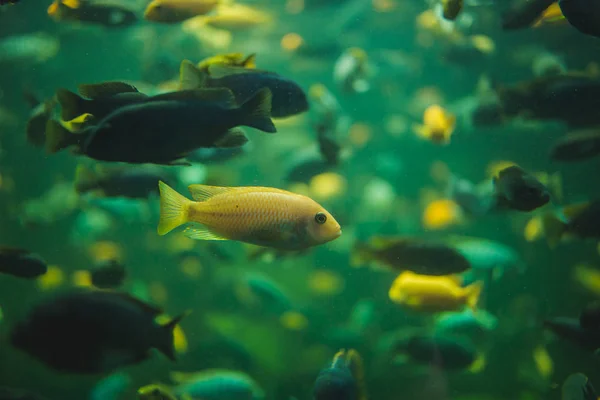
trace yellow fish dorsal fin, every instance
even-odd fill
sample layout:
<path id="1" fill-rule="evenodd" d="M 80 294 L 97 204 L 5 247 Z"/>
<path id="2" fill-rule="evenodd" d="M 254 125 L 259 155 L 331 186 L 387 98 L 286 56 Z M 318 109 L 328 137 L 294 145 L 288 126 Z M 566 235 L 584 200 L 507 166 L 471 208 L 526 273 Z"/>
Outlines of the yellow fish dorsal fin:
<path id="1" fill-rule="evenodd" d="M 179 78 L 180 84 L 180 90 L 195 89 L 200 88 L 205 86 L 206 77 L 206 73 L 195 65 L 191 61 L 187 60 L 183 60 L 180 65 L 180 71 Z"/>
<path id="2" fill-rule="evenodd" d="M 253 53 L 249 55 L 248 56 L 245 60 L 244 59 L 241 63 L 242 66 L 246 68 L 253 69 L 257 68 L 256 67 L 256 55 L 257 54 Z"/>
<path id="3" fill-rule="evenodd" d="M 50 16 L 56 16 L 59 10 L 59 0 L 55 0 L 48 8 L 47 10 L 47 14 Z"/>
<path id="4" fill-rule="evenodd" d="M 192 197 L 196 201 L 205 201 L 217 195 L 222 194 L 228 192 L 232 190 L 232 188 L 228 187 L 211 186 L 199 184 L 188 185 L 188 189 Z"/>
<path id="5" fill-rule="evenodd" d="M 77 9 L 81 7 L 81 3 L 80 0 L 60 0 L 61 3 L 69 8 L 73 9 Z"/>
<path id="6" fill-rule="evenodd" d="M 134 86 L 123 82 L 117 81 L 113 81 L 109 82 L 106 82 L 94 84 L 79 84 L 78 89 L 79 93 L 83 96 L 90 99 L 94 99 L 106 97 L 110 97 L 118 94 L 125 93 L 136 93 L 140 91 Z"/>
<path id="7" fill-rule="evenodd" d="M 195 223 L 191 226 L 186 228 L 183 232 L 184 235 L 189 238 L 195 240 L 228 240 L 228 239 L 217 234 L 213 232 L 207 227 L 200 224 Z"/>

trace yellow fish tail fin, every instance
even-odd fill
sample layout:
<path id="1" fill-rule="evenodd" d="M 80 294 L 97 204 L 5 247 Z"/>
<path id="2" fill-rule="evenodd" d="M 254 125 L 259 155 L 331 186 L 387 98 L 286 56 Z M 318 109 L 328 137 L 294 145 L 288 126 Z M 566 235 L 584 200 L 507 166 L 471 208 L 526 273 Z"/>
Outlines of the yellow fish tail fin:
<path id="1" fill-rule="evenodd" d="M 188 209 L 191 201 L 173 189 L 163 182 L 159 180 L 160 202 L 160 218 L 157 230 L 159 235 L 164 235 L 181 225 L 187 223 L 188 213 Z"/>
<path id="2" fill-rule="evenodd" d="M 85 100 L 79 96 L 77 94 L 65 89 L 57 89 L 56 96 L 58 101 L 62 109 L 61 116 L 63 120 L 68 121 L 72 120 L 85 113 L 83 110 Z"/>
<path id="3" fill-rule="evenodd" d="M 467 301 L 466 302 L 467 306 L 473 310 L 476 310 L 483 287 L 483 282 L 475 282 L 465 288 Z"/>
<path id="4" fill-rule="evenodd" d="M 559 217 L 552 213 L 548 213 L 542 217 L 542 224 L 544 233 L 546 237 L 547 244 L 551 247 L 553 247 L 557 245 L 561 239 L 566 229 L 566 225 Z"/>
<path id="5" fill-rule="evenodd" d="M 48 120 L 46 127 L 46 140 L 45 145 L 47 153 L 52 154 L 64 149 L 72 145 L 77 144 L 78 140 L 77 136 L 74 135 L 57 121 L 55 120 Z"/>
<path id="6" fill-rule="evenodd" d="M 271 119 L 272 95 L 271 90 L 265 87 L 258 91 L 250 98 L 239 107 L 243 113 L 243 125 L 255 128 L 268 133 L 276 133 L 276 128 Z"/>

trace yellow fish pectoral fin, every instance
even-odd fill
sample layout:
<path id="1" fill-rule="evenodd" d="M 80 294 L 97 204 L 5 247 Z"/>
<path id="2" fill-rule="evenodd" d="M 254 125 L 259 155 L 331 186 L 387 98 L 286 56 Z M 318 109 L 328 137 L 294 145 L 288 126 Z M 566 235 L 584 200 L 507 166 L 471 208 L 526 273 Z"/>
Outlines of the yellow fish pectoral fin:
<path id="1" fill-rule="evenodd" d="M 226 192 L 231 190 L 231 188 L 226 187 L 210 186 L 198 184 L 190 185 L 189 184 L 188 189 L 192 197 L 196 201 L 205 201 L 216 195 Z"/>
<path id="2" fill-rule="evenodd" d="M 183 232 L 184 235 L 189 238 L 195 240 L 228 240 L 228 239 L 210 231 L 208 227 L 198 224 L 193 224 L 186 228 Z"/>

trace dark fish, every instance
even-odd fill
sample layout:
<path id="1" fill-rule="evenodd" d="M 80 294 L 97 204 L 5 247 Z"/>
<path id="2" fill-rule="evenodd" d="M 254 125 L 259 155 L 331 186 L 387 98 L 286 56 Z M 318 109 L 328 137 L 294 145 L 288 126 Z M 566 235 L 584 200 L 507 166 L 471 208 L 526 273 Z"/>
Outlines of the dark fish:
<path id="1" fill-rule="evenodd" d="M 214 88 L 228 88 L 233 92 L 237 102 L 242 103 L 259 90 L 265 87 L 269 88 L 273 96 L 272 103 L 271 116 L 277 118 L 295 115 L 307 111 L 309 107 L 307 98 L 303 89 L 293 81 L 273 72 L 220 65 L 209 65 L 209 74 L 205 73 L 190 61 L 184 60 L 181 65 L 180 72 L 181 89 Z"/>
<path id="2" fill-rule="evenodd" d="M 16 325 L 11 333 L 11 341 L 12 345 L 57 371 L 81 374 L 105 373 L 119 367 L 139 363 L 150 357 L 150 350 L 155 348 L 174 361 L 175 357 L 173 330 L 184 315 L 175 318 L 163 326 L 156 324 L 155 319 L 162 311 L 126 294 L 106 291 L 74 291 L 65 293 L 38 305 L 30 312 L 26 320 Z"/>
<path id="3" fill-rule="evenodd" d="M 597 331 L 589 331 L 582 328 L 578 319 L 574 318 L 556 317 L 544 321 L 544 327 L 550 330 L 560 337 L 585 349 L 590 351 L 594 351 L 600 348 L 600 336 Z"/>
<path id="4" fill-rule="evenodd" d="M 495 209 L 497 201 L 493 193 L 493 189 L 492 185 L 476 185 L 465 179 L 452 175 L 449 180 L 447 190 L 448 197 L 458 204 L 464 212 L 470 216 L 479 217 L 490 214 Z"/>
<path id="5" fill-rule="evenodd" d="M 363 364 L 360 355 L 354 349 L 347 350 L 340 350 L 334 357 L 330 366 L 320 371 L 313 388 L 313 396 L 314 400 L 366 400 L 366 392 L 363 380 L 364 378 Z"/>
<path id="6" fill-rule="evenodd" d="M 301 155 L 291 160 L 290 165 L 285 172 L 285 180 L 288 182 L 308 182 L 315 176 L 328 171 L 331 170 L 331 165 L 319 155 L 313 154 Z"/>
<path id="7" fill-rule="evenodd" d="M 13 5 L 19 2 L 21 0 L 0 0 L 0 6 L 4 5 L 9 4 Z"/>
<path id="8" fill-rule="evenodd" d="M 600 302 L 595 302 L 590 304 L 584 309 L 580 315 L 579 323 L 582 328 L 588 331 L 595 331 L 600 333 Z"/>
<path id="9" fill-rule="evenodd" d="M 54 110 L 57 104 L 56 99 L 50 99 L 37 103 L 33 106 L 26 124 L 26 136 L 29 143 L 36 147 L 43 147 L 45 143 L 45 131 L 47 122 L 51 119 Z"/>
<path id="10" fill-rule="evenodd" d="M 526 212 L 532 211 L 546 204 L 550 201 L 550 191 L 536 178 L 517 166 L 511 166 L 500 171 L 497 177 L 494 178 L 495 193 L 498 200 L 498 206 Z"/>
<path id="11" fill-rule="evenodd" d="M 79 93 L 88 99 L 83 98 L 76 94 L 65 89 L 61 89 L 57 90 L 56 95 L 58 101 L 62 108 L 61 115 L 63 120 L 71 120 L 83 114 L 91 113 L 98 122 L 119 108 L 128 105 L 139 103 L 148 99 L 148 96 L 140 92 L 133 86 L 126 83 L 114 81 L 95 84 L 85 84 L 79 85 Z"/>
<path id="12" fill-rule="evenodd" d="M 600 129 L 590 129 L 570 133 L 556 142 L 553 146 L 550 153 L 550 158 L 555 161 L 570 162 L 575 162 L 587 159 L 600 155 Z"/>
<path id="13" fill-rule="evenodd" d="M 474 347 L 471 343 L 453 338 L 440 336 L 421 336 L 417 335 L 410 338 L 403 349 L 414 362 L 429 364 L 434 364 L 444 369 L 463 369 L 468 367 L 473 364 L 476 359 L 476 351 Z"/>
<path id="14" fill-rule="evenodd" d="M 570 24 L 582 33 L 600 38 L 600 5 L 597 1 L 591 0 L 560 0 L 558 3 L 561 10 L 564 16 Z"/>
<path id="15" fill-rule="evenodd" d="M 598 400 L 598 396 L 593 386 L 587 377 L 581 373 L 576 373 L 569 376 L 562 385 L 561 394 L 562 395 L 561 400 Z"/>
<path id="16" fill-rule="evenodd" d="M 531 27 L 542 15 L 545 10 L 557 0 L 517 0 L 514 4 L 502 17 L 502 28 L 505 30 L 513 30 Z"/>
<path id="17" fill-rule="evenodd" d="M 564 218 L 559 217 L 554 213 L 549 213 L 543 216 L 543 225 L 545 234 L 548 241 L 551 245 L 556 245 L 565 234 L 572 235 L 583 239 L 590 238 L 600 238 L 600 200 L 594 200 L 589 202 L 564 207 L 562 211 Z"/>
<path id="18" fill-rule="evenodd" d="M 33 392 L 27 391 L 26 390 L 3 387 L 0 386 L 0 400 L 46 400 L 45 397 L 39 395 Z"/>
<path id="19" fill-rule="evenodd" d="M 241 147 L 225 148 L 201 148 L 189 153 L 186 157 L 187 160 L 191 162 L 195 162 L 203 164 L 218 164 L 238 157 L 246 153 L 249 146 L 248 144 Z"/>
<path id="20" fill-rule="evenodd" d="M 594 77 L 578 73 L 566 73 L 562 74 L 540 77 L 533 80 L 506 87 L 497 87 L 496 91 L 502 105 L 502 111 L 505 117 L 521 116 L 530 119 L 536 119 L 558 121 L 562 121 L 574 128 L 596 127 L 600 125 L 600 115 L 597 111 L 598 106 L 597 101 L 600 96 L 600 81 Z"/>
<path id="21" fill-rule="evenodd" d="M 319 151 L 324 160 L 326 164 L 332 166 L 336 166 L 339 164 L 342 146 L 324 131 L 317 129 L 317 140 L 319 148 Z"/>
<path id="22" fill-rule="evenodd" d="M 39 255 L 20 248 L 0 247 L 0 273 L 9 274 L 21 278 L 30 279 L 34 279 L 46 273 L 47 271 L 47 264 Z"/>
<path id="23" fill-rule="evenodd" d="M 352 256 L 354 262 L 359 264 L 374 261 L 394 270 L 399 271 L 409 270 L 418 274 L 433 275 L 439 276 L 464 272 L 471 268 L 469 261 L 459 252 L 453 248 L 444 244 L 411 237 L 384 237 L 378 236 L 372 238 L 366 243 L 357 243 Z"/>
<path id="24" fill-rule="evenodd" d="M 80 153 L 97 160 L 138 163 L 173 164 L 194 150 L 201 147 L 238 147 L 246 143 L 247 139 L 243 132 L 232 128 L 242 125 L 249 126 L 272 134 L 276 129 L 269 116 L 271 101 L 271 92 L 265 88 L 257 92 L 243 104 L 235 107 L 232 93 L 227 89 L 201 89 L 168 93 L 152 97 L 141 103 L 121 107 L 100 121 L 95 126 L 86 128 L 80 133 L 73 135 L 54 121 L 49 121 L 46 148 L 51 153 L 70 146 L 77 146 Z"/>
<path id="25" fill-rule="evenodd" d="M 100 192 L 100 196 L 109 197 L 147 198 L 153 193 L 158 194 L 157 183 L 160 179 L 169 183 L 171 176 L 161 168 L 156 166 L 147 166 L 133 167 L 127 166 L 94 171 L 80 164 L 77 168 L 75 178 L 75 188 L 77 192 L 81 194 L 91 191 Z"/>
<path id="26" fill-rule="evenodd" d="M 107 27 L 124 27 L 134 24 L 138 19 L 135 12 L 122 6 L 115 4 L 107 4 L 84 0 L 54 0 L 47 10 L 48 15 L 56 21 L 70 21 L 86 23 L 97 24 Z"/>
<path id="27" fill-rule="evenodd" d="M 102 289 L 115 289 L 121 286 L 126 276 L 125 266 L 116 260 L 107 260 L 98 263 L 91 272 L 91 282 L 93 286 Z"/>

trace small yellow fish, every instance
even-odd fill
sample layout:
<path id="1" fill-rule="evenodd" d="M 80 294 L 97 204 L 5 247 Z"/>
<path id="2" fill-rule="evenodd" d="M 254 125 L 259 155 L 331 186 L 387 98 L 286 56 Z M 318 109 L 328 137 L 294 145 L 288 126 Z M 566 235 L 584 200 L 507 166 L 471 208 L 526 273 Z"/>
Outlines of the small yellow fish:
<path id="1" fill-rule="evenodd" d="M 428 107 L 423 114 L 423 125 L 415 124 L 413 128 L 417 135 L 434 143 L 445 145 L 449 143 L 451 136 L 454 131 L 456 123 L 456 117 L 440 106 L 435 104 Z"/>
<path id="2" fill-rule="evenodd" d="M 219 54 L 205 59 L 199 62 L 197 66 L 198 68 L 208 74 L 209 72 L 209 67 L 212 65 L 221 65 L 239 67 L 251 69 L 256 69 L 256 54 L 251 54 L 246 57 L 241 53 L 228 53 L 226 54 Z"/>
<path id="3" fill-rule="evenodd" d="M 171 390 L 168 386 L 160 384 L 152 384 L 139 388 L 137 392 L 139 400 L 177 400 L 177 397 L 173 394 Z"/>
<path id="4" fill-rule="evenodd" d="M 227 5 L 223 4 L 218 7 L 216 14 L 197 17 L 199 21 L 203 25 L 209 26 L 213 28 L 231 31 L 243 31 L 267 25 L 271 22 L 272 18 L 269 14 L 246 5 L 236 4 Z"/>
<path id="5" fill-rule="evenodd" d="M 214 10 L 220 4 L 220 0 L 152 0 L 148 5 L 145 11 L 144 18 L 149 21 L 165 23 L 178 23 L 197 16 L 204 15 Z"/>
<path id="6" fill-rule="evenodd" d="M 190 238 L 198 240 L 236 240 L 257 245 L 288 250 L 298 250 L 332 241 L 341 235 L 340 225 L 330 213 L 313 200 L 305 196 L 278 189 L 265 187 L 221 187 L 191 184 L 188 188 L 195 202 L 190 200 L 178 193 L 163 182 L 159 182 L 160 196 L 160 219 L 158 227 L 158 235 L 164 235 L 181 225 L 188 223 L 195 224 L 186 228 L 184 234 Z"/>
<path id="7" fill-rule="evenodd" d="M 466 306 L 474 309 L 477 305 L 482 288 L 481 282 L 477 282 L 465 287 L 461 287 L 460 280 L 454 276 L 437 276 L 419 275 L 409 271 L 405 271 L 399 275 L 393 283 L 389 291 L 389 298 L 394 302 L 414 311 L 432 312 L 453 311 L 459 310 Z"/>

